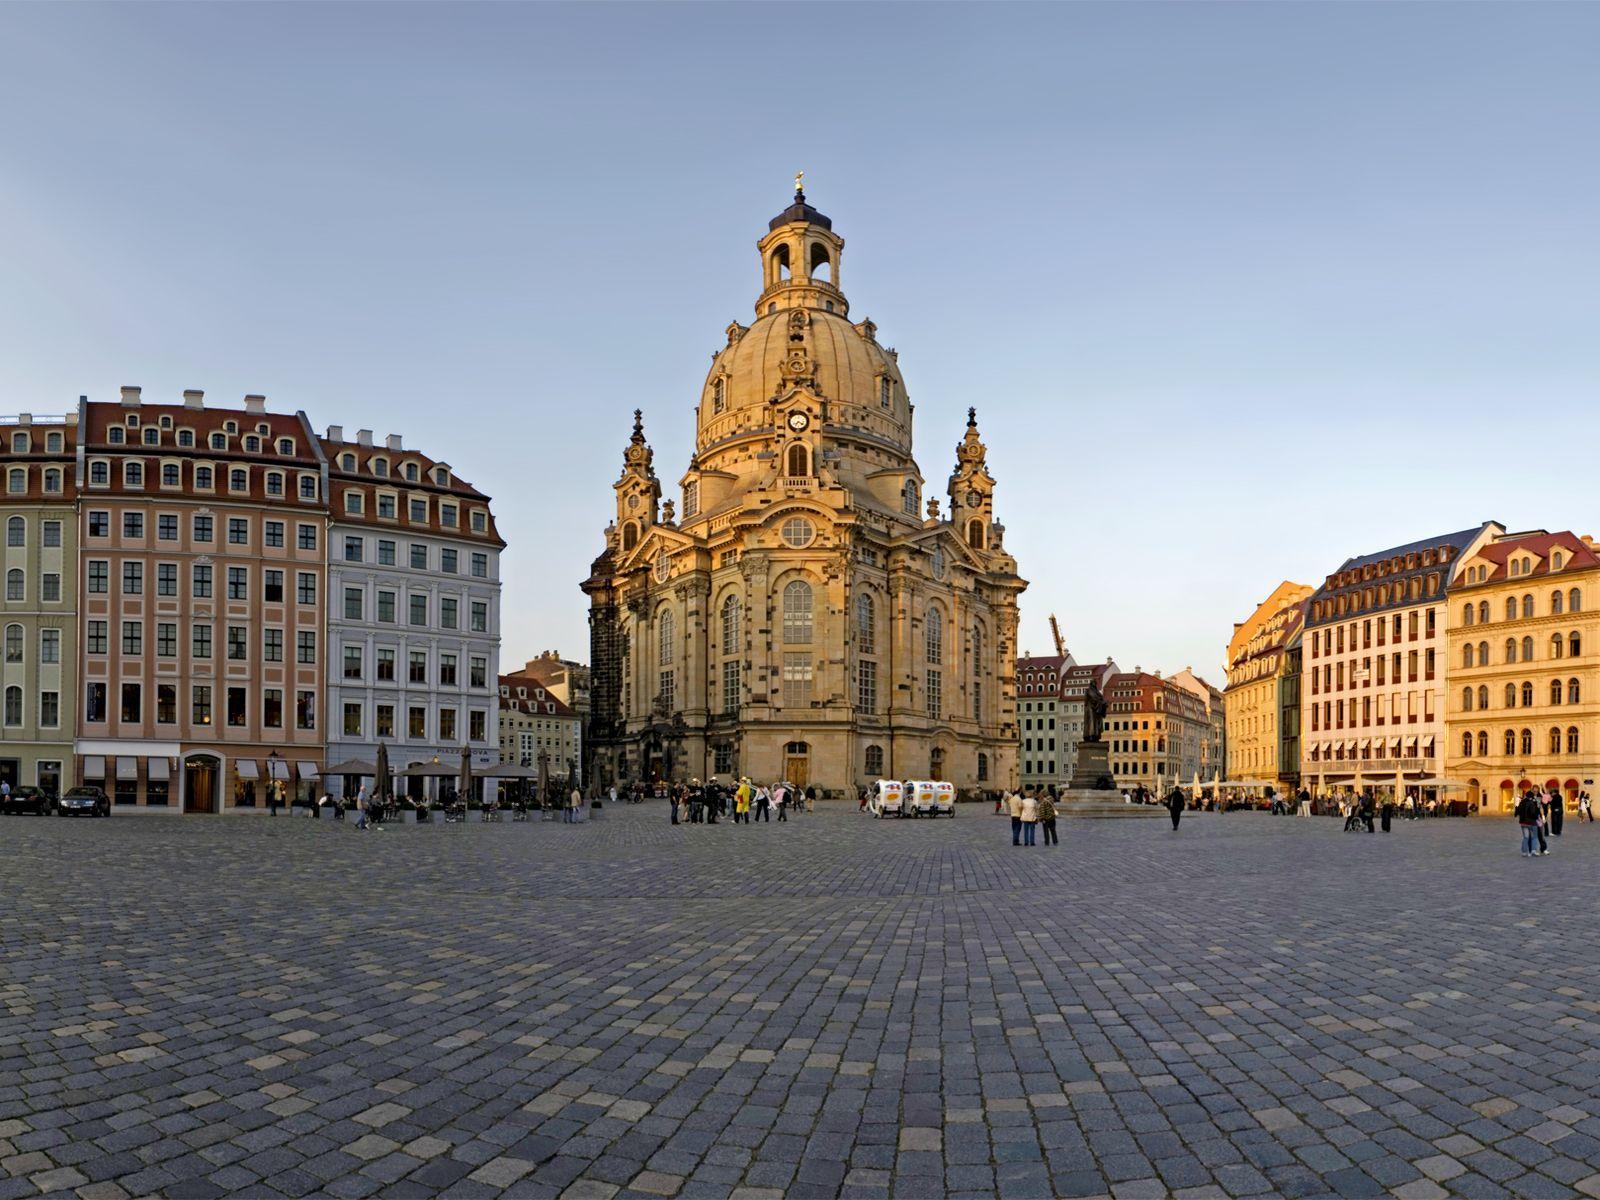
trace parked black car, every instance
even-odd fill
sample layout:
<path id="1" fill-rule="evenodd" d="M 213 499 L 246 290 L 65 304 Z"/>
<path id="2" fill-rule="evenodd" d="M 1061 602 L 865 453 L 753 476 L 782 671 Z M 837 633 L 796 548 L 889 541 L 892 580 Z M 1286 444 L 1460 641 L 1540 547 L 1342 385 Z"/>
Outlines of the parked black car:
<path id="1" fill-rule="evenodd" d="M 19 786 L 13 788 L 9 794 L 0 805 L 0 815 L 27 813 L 44 816 L 49 814 L 51 806 L 51 797 L 41 789 L 33 786 Z"/>
<path id="2" fill-rule="evenodd" d="M 94 786 L 80 786 L 69 789 L 58 802 L 58 814 L 64 816 L 110 816 L 110 801 L 104 790 Z"/>

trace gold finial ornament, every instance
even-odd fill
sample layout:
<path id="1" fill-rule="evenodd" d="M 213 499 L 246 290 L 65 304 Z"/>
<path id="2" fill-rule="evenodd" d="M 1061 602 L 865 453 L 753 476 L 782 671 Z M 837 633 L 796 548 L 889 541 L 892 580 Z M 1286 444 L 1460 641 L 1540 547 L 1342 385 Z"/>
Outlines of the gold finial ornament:
<path id="1" fill-rule="evenodd" d="M 797 195 L 801 194 L 803 190 L 803 182 L 804 170 L 796 172 L 794 180 L 795 184 L 795 191 Z"/>

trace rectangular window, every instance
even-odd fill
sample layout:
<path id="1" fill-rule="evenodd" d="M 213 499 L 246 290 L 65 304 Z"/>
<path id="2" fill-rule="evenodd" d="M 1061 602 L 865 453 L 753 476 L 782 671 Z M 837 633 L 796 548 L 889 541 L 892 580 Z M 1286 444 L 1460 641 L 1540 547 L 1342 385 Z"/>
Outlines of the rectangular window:
<path id="1" fill-rule="evenodd" d="M 361 737 L 362 725 L 362 707 L 360 703 L 354 702 L 346 702 L 343 707 L 343 732 L 348 737 Z"/>
<path id="2" fill-rule="evenodd" d="M 143 585 L 143 564 L 136 561 L 124 561 L 122 568 L 122 595 L 142 595 Z"/>
<path id="3" fill-rule="evenodd" d="M 194 685 L 192 689 L 191 706 L 191 722 L 196 726 L 207 726 L 211 724 L 212 718 L 211 689 L 210 685 Z"/>
<path id="4" fill-rule="evenodd" d="M 264 691 L 263 704 L 263 727 L 271 729 L 280 729 L 283 725 L 283 694 L 281 689 L 267 687 Z"/>
<path id="5" fill-rule="evenodd" d="M 380 738 L 392 738 L 394 734 L 394 706 L 381 704 L 376 706 L 375 735 Z"/>
<path id="6" fill-rule="evenodd" d="M 456 719 L 457 715 L 455 708 L 440 708 L 439 717 L 439 741 L 447 743 L 454 742 L 457 737 Z"/>
<path id="7" fill-rule="evenodd" d="M 128 512 L 123 515 L 123 536 L 128 539 L 142 539 L 144 535 L 144 519 L 142 513 L 134 512 Z"/>
<path id="8" fill-rule="evenodd" d="M 664 705 L 668 713 L 673 712 L 676 707 L 675 678 L 675 671 L 671 669 L 664 669 L 660 671 L 658 698 Z"/>
<path id="9" fill-rule="evenodd" d="M 285 540 L 285 523 L 281 521 L 267 520 L 264 526 L 264 542 L 267 547 L 283 548 Z"/>
<path id="10" fill-rule="evenodd" d="M 455 528 L 457 524 L 457 506 L 450 504 L 442 504 L 440 508 L 440 520 L 442 525 L 447 528 Z"/>
<path id="11" fill-rule="evenodd" d="M 302 605 L 314 605 L 316 601 L 317 590 L 316 585 L 316 576 L 309 572 L 302 572 L 297 574 L 297 602 Z"/>
<path id="12" fill-rule="evenodd" d="M 212 656 L 212 627 L 208 624 L 196 624 L 192 626 L 191 651 L 193 658 L 209 660 Z"/>
<path id="13" fill-rule="evenodd" d="M 364 551 L 364 545 L 363 538 L 356 536 L 346 536 L 344 540 L 344 561 L 348 562 L 359 563 L 363 561 Z"/>
<path id="14" fill-rule="evenodd" d="M 108 654 L 108 622 L 103 620 L 91 620 L 87 622 L 86 645 L 86 652 L 90 654 Z"/>
<path id="15" fill-rule="evenodd" d="M 928 715 L 936 718 L 942 715 L 942 674 L 940 670 L 930 669 L 925 672 L 925 693 L 926 711 Z"/>
<path id="16" fill-rule="evenodd" d="M 470 559 L 471 568 L 470 573 L 474 578 L 487 578 L 487 553 L 473 552 Z"/>
<path id="17" fill-rule="evenodd" d="M 297 527 L 297 542 L 299 550 L 316 550 L 318 543 L 316 525 L 300 523 Z"/>
<path id="18" fill-rule="evenodd" d="M 782 699 L 785 707 L 798 707 L 809 706 L 812 694 L 813 664 L 810 652 L 785 652 L 783 658 Z"/>
<path id="19" fill-rule="evenodd" d="M 486 658 L 475 656 L 470 659 L 470 676 L 469 685 L 474 688 L 482 688 L 486 686 L 486 672 L 487 662 Z"/>
<path id="20" fill-rule="evenodd" d="M 428 508 L 426 500 L 413 498 L 409 502 L 409 518 L 412 523 L 426 524 L 428 519 Z"/>
<path id="21" fill-rule="evenodd" d="M 85 721 L 89 723 L 103 723 L 107 718 L 107 685 L 102 682 L 92 682 L 86 685 L 85 696 Z"/>
<path id="22" fill-rule="evenodd" d="M 443 629 L 456 629 L 458 625 L 458 600 L 446 597 L 440 600 L 440 624 Z"/>
<path id="23" fill-rule="evenodd" d="M 284 596 L 284 572 L 276 569 L 265 569 L 264 574 L 264 600 L 269 603 L 282 603 Z"/>
<path id="24" fill-rule="evenodd" d="M 57 629 L 46 629 L 41 631 L 40 639 L 40 662 L 46 664 L 60 663 L 61 631 Z"/>
<path id="25" fill-rule="evenodd" d="M 857 707 L 863 713 L 875 713 L 877 701 L 877 681 L 876 662 L 869 660 L 858 661 L 857 672 Z"/>
<path id="26" fill-rule="evenodd" d="M 159 514 L 158 519 L 158 540 L 165 541 L 176 541 L 178 536 L 178 519 L 176 514 Z"/>
<path id="27" fill-rule="evenodd" d="M 418 626 L 425 625 L 427 620 L 427 596 L 414 594 L 409 597 L 409 625 Z"/>
<path id="28" fill-rule="evenodd" d="M 410 706 L 408 710 L 408 737 L 418 740 L 426 738 L 426 708 L 419 706 Z"/>
<path id="29" fill-rule="evenodd" d="M 314 730 L 316 726 L 316 715 L 315 692 L 310 690 L 297 690 L 296 695 L 296 728 L 303 730 Z"/>
<path id="30" fill-rule="evenodd" d="M 142 622 L 136 621 L 123 621 L 122 626 L 122 652 L 124 656 L 137 656 L 142 655 Z"/>
<path id="31" fill-rule="evenodd" d="M 157 630 L 157 656 L 170 658 L 176 656 L 176 623 L 158 623 Z"/>
<path id="32" fill-rule="evenodd" d="M 377 621 L 384 623 L 394 623 L 396 619 L 396 596 L 394 592 L 380 590 L 377 594 Z"/>
<path id="33" fill-rule="evenodd" d="M 391 648 L 378 648 L 376 652 L 376 668 L 375 672 L 377 680 L 383 682 L 393 682 L 396 677 L 396 651 Z"/>
<path id="34" fill-rule="evenodd" d="M 247 631 L 246 627 L 227 626 L 227 658 L 232 661 L 244 661 L 247 657 Z"/>
<path id="35" fill-rule="evenodd" d="M 176 724 L 176 701 L 177 687 L 173 684 L 157 684 L 157 703 L 156 720 L 158 724 Z"/>
<path id="36" fill-rule="evenodd" d="M 448 548 L 443 548 L 440 552 L 440 568 L 441 572 L 452 574 L 458 574 L 458 551 Z"/>
<path id="37" fill-rule="evenodd" d="M 109 513 L 105 511 L 93 510 L 88 513 L 88 533 L 90 537 L 108 537 L 110 528 Z"/>
<path id="38" fill-rule="evenodd" d="M 246 702 L 247 692 L 245 688 L 229 687 L 226 694 L 227 710 L 227 724 L 231 727 L 242 727 L 246 725 Z"/>
<path id="39" fill-rule="evenodd" d="M 192 567 L 192 597 L 198 599 L 210 599 L 213 594 L 213 568 L 209 565 L 198 564 Z"/>
<path id="40" fill-rule="evenodd" d="M 362 678 L 364 662 L 364 656 L 363 649 L 358 646 L 344 646 L 343 651 L 343 679 L 358 680 Z"/>
<path id="41" fill-rule="evenodd" d="M 108 594 L 109 564 L 106 560 L 91 560 L 88 564 L 87 583 L 87 589 L 90 594 Z"/>
<path id="42" fill-rule="evenodd" d="M 378 541 L 377 545 L 378 561 L 379 565 L 392 566 L 396 564 L 396 543 L 391 540 L 383 539 Z"/>
<path id="43" fill-rule="evenodd" d="M 214 536 L 214 519 L 210 516 L 195 515 L 192 520 L 192 540 L 201 543 L 212 543 Z"/>
<path id="44" fill-rule="evenodd" d="M 297 662 L 301 664 L 313 664 L 317 661 L 316 652 L 316 631 L 301 631 L 296 633 L 296 646 Z"/>
<path id="45" fill-rule="evenodd" d="M 730 716 L 737 716 L 740 710 L 741 698 L 741 663 L 735 659 L 723 662 L 721 683 L 722 691 L 722 714 Z"/>
<path id="46" fill-rule="evenodd" d="M 396 498 L 393 494 L 385 493 L 380 493 L 377 498 L 377 516 L 382 519 L 395 519 L 397 515 L 397 503 Z"/>
<path id="47" fill-rule="evenodd" d="M 344 617 L 348 620 L 361 620 L 363 613 L 363 593 L 360 587 L 346 587 L 344 593 Z"/>
<path id="48" fill-rule="evenodd" d="M 61 576 L 57 573 L 46 573 L 41 576 L 41 601 L 48 603 L 60 602 L 61 597 Z"/>
<path id="49" fill-rule="evenodd" d="M 56 728 L 60 725 L 59 702 L 59 691 L 41 691 L 39 701 L 39 726 L 47 728 Z"/>
<path id="50" fill-rule="evenodd" d="M 177 596 L 177 563 L 159 563 L 157 567 L 157 596 Z"/>
<path id="51" fill-rule="evenodd" d="M 410 568 L 421 570 L 427 570 L 427 546 L 413 543 L 409 548 Z"/>
<path id="52" fill-rule="evenodd" d="M 458 683 L 457 655 L 441 652 L 439 660 L 439 685 L 447 687 L 455 687 Z"/>
<path id="53" fill-rule="evenodd" d="M 487 717 L 483 710 L 472 710 L 469 714 L 469 741 L 482 742 L 486 739 Z"/>
<path id="54" fill-rule="evenodd" d="M 244 600 L 248 598 L 248 569 L 240 567 L 228 567 L 227 572 L 227 599 L 232 600 Z"/>
<path id="55" fill-rule="evenodd" d="M 236 545 L 248 545 L 248 521 L 243 518 L 228 518 L 228 543 Z"/>
<path id="56" fill-rule="evenodd" d="M 42 521 L 42 545 L 46 548 L 59 548 L 62 544 L 62 522 L 54 520 Z"/>
<path id="57" fill-rule="evenodd" d="M 487 632 L 487 602 L 473 601 L 471 605 L 471 632 Z"/>
<path id="58" fill-rule="evenodd" d="M 283 630 L 276 628 L 268 628 L 263 631 L 263 661 L 276 663 L 282 661 L 283 651 Z"/>
<path id="59" fill-rule="evenodd" d="M 427 657 L 426 652 L 413 651 L 409 653 L 408 674 L 408 682 L 422 684 L 427 683 Z"/>
<path id="60" fill-rule="evenodd" d="M 142 685 L 138 683 L 122 683 L 120 690 L 121 699 L 120 710 L 120 721 L 127 723 L 137 723 L 142 721 Z"/>

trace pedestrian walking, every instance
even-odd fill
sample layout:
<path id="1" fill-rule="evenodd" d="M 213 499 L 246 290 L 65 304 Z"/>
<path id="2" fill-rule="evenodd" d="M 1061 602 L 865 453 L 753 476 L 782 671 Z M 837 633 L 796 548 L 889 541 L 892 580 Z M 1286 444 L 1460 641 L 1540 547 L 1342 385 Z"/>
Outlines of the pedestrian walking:
<path id="1" fill-rule="evenodd" d="M 756 796 L 756 803 L 755 820 L 770 823 L 771 819 L 770 813 L 772 802 L 771 792 L 768 787 L 763 786 L 758 789 Z"/>
<path id="2" fill-rule="evenodd" d="M 806 788 L 806 811 L 810 812 L 814 812 L 814 808 L 817 797 L 817 791 L 816 787 L 813 783 Z"/>
<path id="3" fill-rule="evenodd" d="M 735 824 L 748 823 L 750 809 L 754 793 L 754 789 L 748 777 L 742 777 L 734 798 L 735 809 L 734 814 L 734 820 Z"/>
<path id="4" fill-rule="evenodd" d="M 1521 834 L 1521 854 L 1524 858 L 1537 856 L 1535 835 L 1539 818 L 1538 802 L 1530 790 L 1524 793 L 1516 807 L 1515 815 Z"/>
<path id="5" fill-rule="evenodd" d="M 1173 831 L 1178 830 L 1184 807 L 1184 798 L 1180 790 L 1174 787 L 1166 799 L 1166 804 L 1171 820 L 1171 827 Z"/>
<path id="6" fill-rule="evenodd" d="M 1021 805 L 1021 818 L 1023 833 L 1023 846 L 1032 847 L 1036 845 L 1036 834 L 1038 818 L 1038 802 L 1030 788 L 1023 795 Z"/>
<path id="7" fill-rule="evenodd" d="M 1380 809 L 1380 820 L 1382 831 L 1386 834 L 1391 833 L 1391 825 L 1394 809 L 1394 802 L 1387 798 Z"/>
<path id="8" fill-rule="evenodd" d="M 355 828 L 359 830 L 365 830 L 370 827 L 369 814 L 369 801 L 364 787 L 357 798 L 356 807 L 358 813 Z"/>
<path id="9" fill-rule="evenodd" d="M 1548 816 L 1544 798 L 1541 793 L 1531 793 L 1534 799 L 1536 816 L 1535 831 L 1539 846 L 1539 855 L 1546 855 L 1550 852 L 1546 836 Z"/>
<path id="10" fill-rule="evenodd" d="M 1551 793 L 1549 809 L 1550 829 L 1552 836 L 1561 837 L 1564 823 L 1564 794 L 1558 789 Z"/>
<path id="11" fill-rule="evenodd" d="M 869 796 L 869 792 L 867 788 L 861 788 L 859 794 L 859 798 L 858 811 L 866 812 Z"/>
<path id="12" fill-rule="evenodd" d="M 1043 844 L 1047 846 L 1060 844 L 1057 833 L 1057 810 L 1054 796 L 1049 791 L 1038 799 L 1038 815 L 1043 837 Z"/>
<path id="13" fill-rule="evenodd" d="M 1011 819 L 1013 846 L 1021 845 L 1022 820 L 1022 800 L 1021 796 L 1007 788 L 1004 797 Z"/>
<path id="14" fill-rule="evenodd" d="M 669 795 L 670 824 L 676 827 L 679 823 L 679 812 L 680 796 L 678 790 L 674 787 Z"/>
<path id="15" fill-rule="evenodd" d="M 787 784 L 780 784 L 775 790 L 774 799 L 778 814 L 777 818 L 778 822 L 786 822 L 788 809 L 790 804 L 791 790 Z"/>
<path id="16" fill-rule="evenodd" d="M 1586 818 L 1590 823 L 1594 823 L 1591 799 L 1587 791 L 1581 791 L 1578 800 L 1578 812 L 1580 821 Z"/>

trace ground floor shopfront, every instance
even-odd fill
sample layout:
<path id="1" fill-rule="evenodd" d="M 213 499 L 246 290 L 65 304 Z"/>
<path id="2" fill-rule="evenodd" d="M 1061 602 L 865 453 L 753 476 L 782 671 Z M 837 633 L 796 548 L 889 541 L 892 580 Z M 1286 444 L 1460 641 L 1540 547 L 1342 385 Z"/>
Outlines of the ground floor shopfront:
<path id="1" fill-rule="evenodd" d="M 1381 799 L 1393 799 L 1397 804 L 1409 797 L 1420 805 L 1432 801 L 1443 806 L 1455 801 L 1467 802 L 1467 796 L 1452 775 L 1446 773 L 1445 764 L 1434 754 L 1435 741 L 1430 737 L 1419 744 L 1412 738 L 1401 750 L 1412 749 L 1411 756 L 1372 758 L 1351 757 L 1301 763 L 1300 784 L 1316 798 L 1371 792 Z"/>
<path id="2" fill-rule="evenodd" d="M 1466 795 L 1479 806 L 1479 811 L 1492 815 L 1510 815 L 1521 795 L 1530 790 L 1548 791 L 1563 796 L 1568 811 L 1574 811 L 1580 791 L 1594 794 L 1596 778 L 1600 778 L 1600 763 L 1572 756 L 1558 762 L 1555 756 L 1542 766 L 1527 758 L 1490 757 L 1452 760 L 1449 768 L 1453 779 L 1460 779 Z"/>
<path id="3" fill-rule="evenodd" d="M 232 812 L 267 812 L 274 794 L 282 805 L 313 802 L 318 794 L 322 761 L 321 747 L 277 747 L 265 745 L 188 744 L 174 741 L 123 739 L 80 739 L 75 747 L 73 779 L 81 785 L 104 787 L 115 811 L 181 814 L 216 814 Z"/>
<path id="4" fill-rule="evenodd" d="M 56 796 L 70 784 L 69 774 L 73 756 L 71 743 L 16 741 L 0 738 L 0 782 L 8 784 L 14 789 L 23 786 L 40 787 L 47 795 Z"/>

